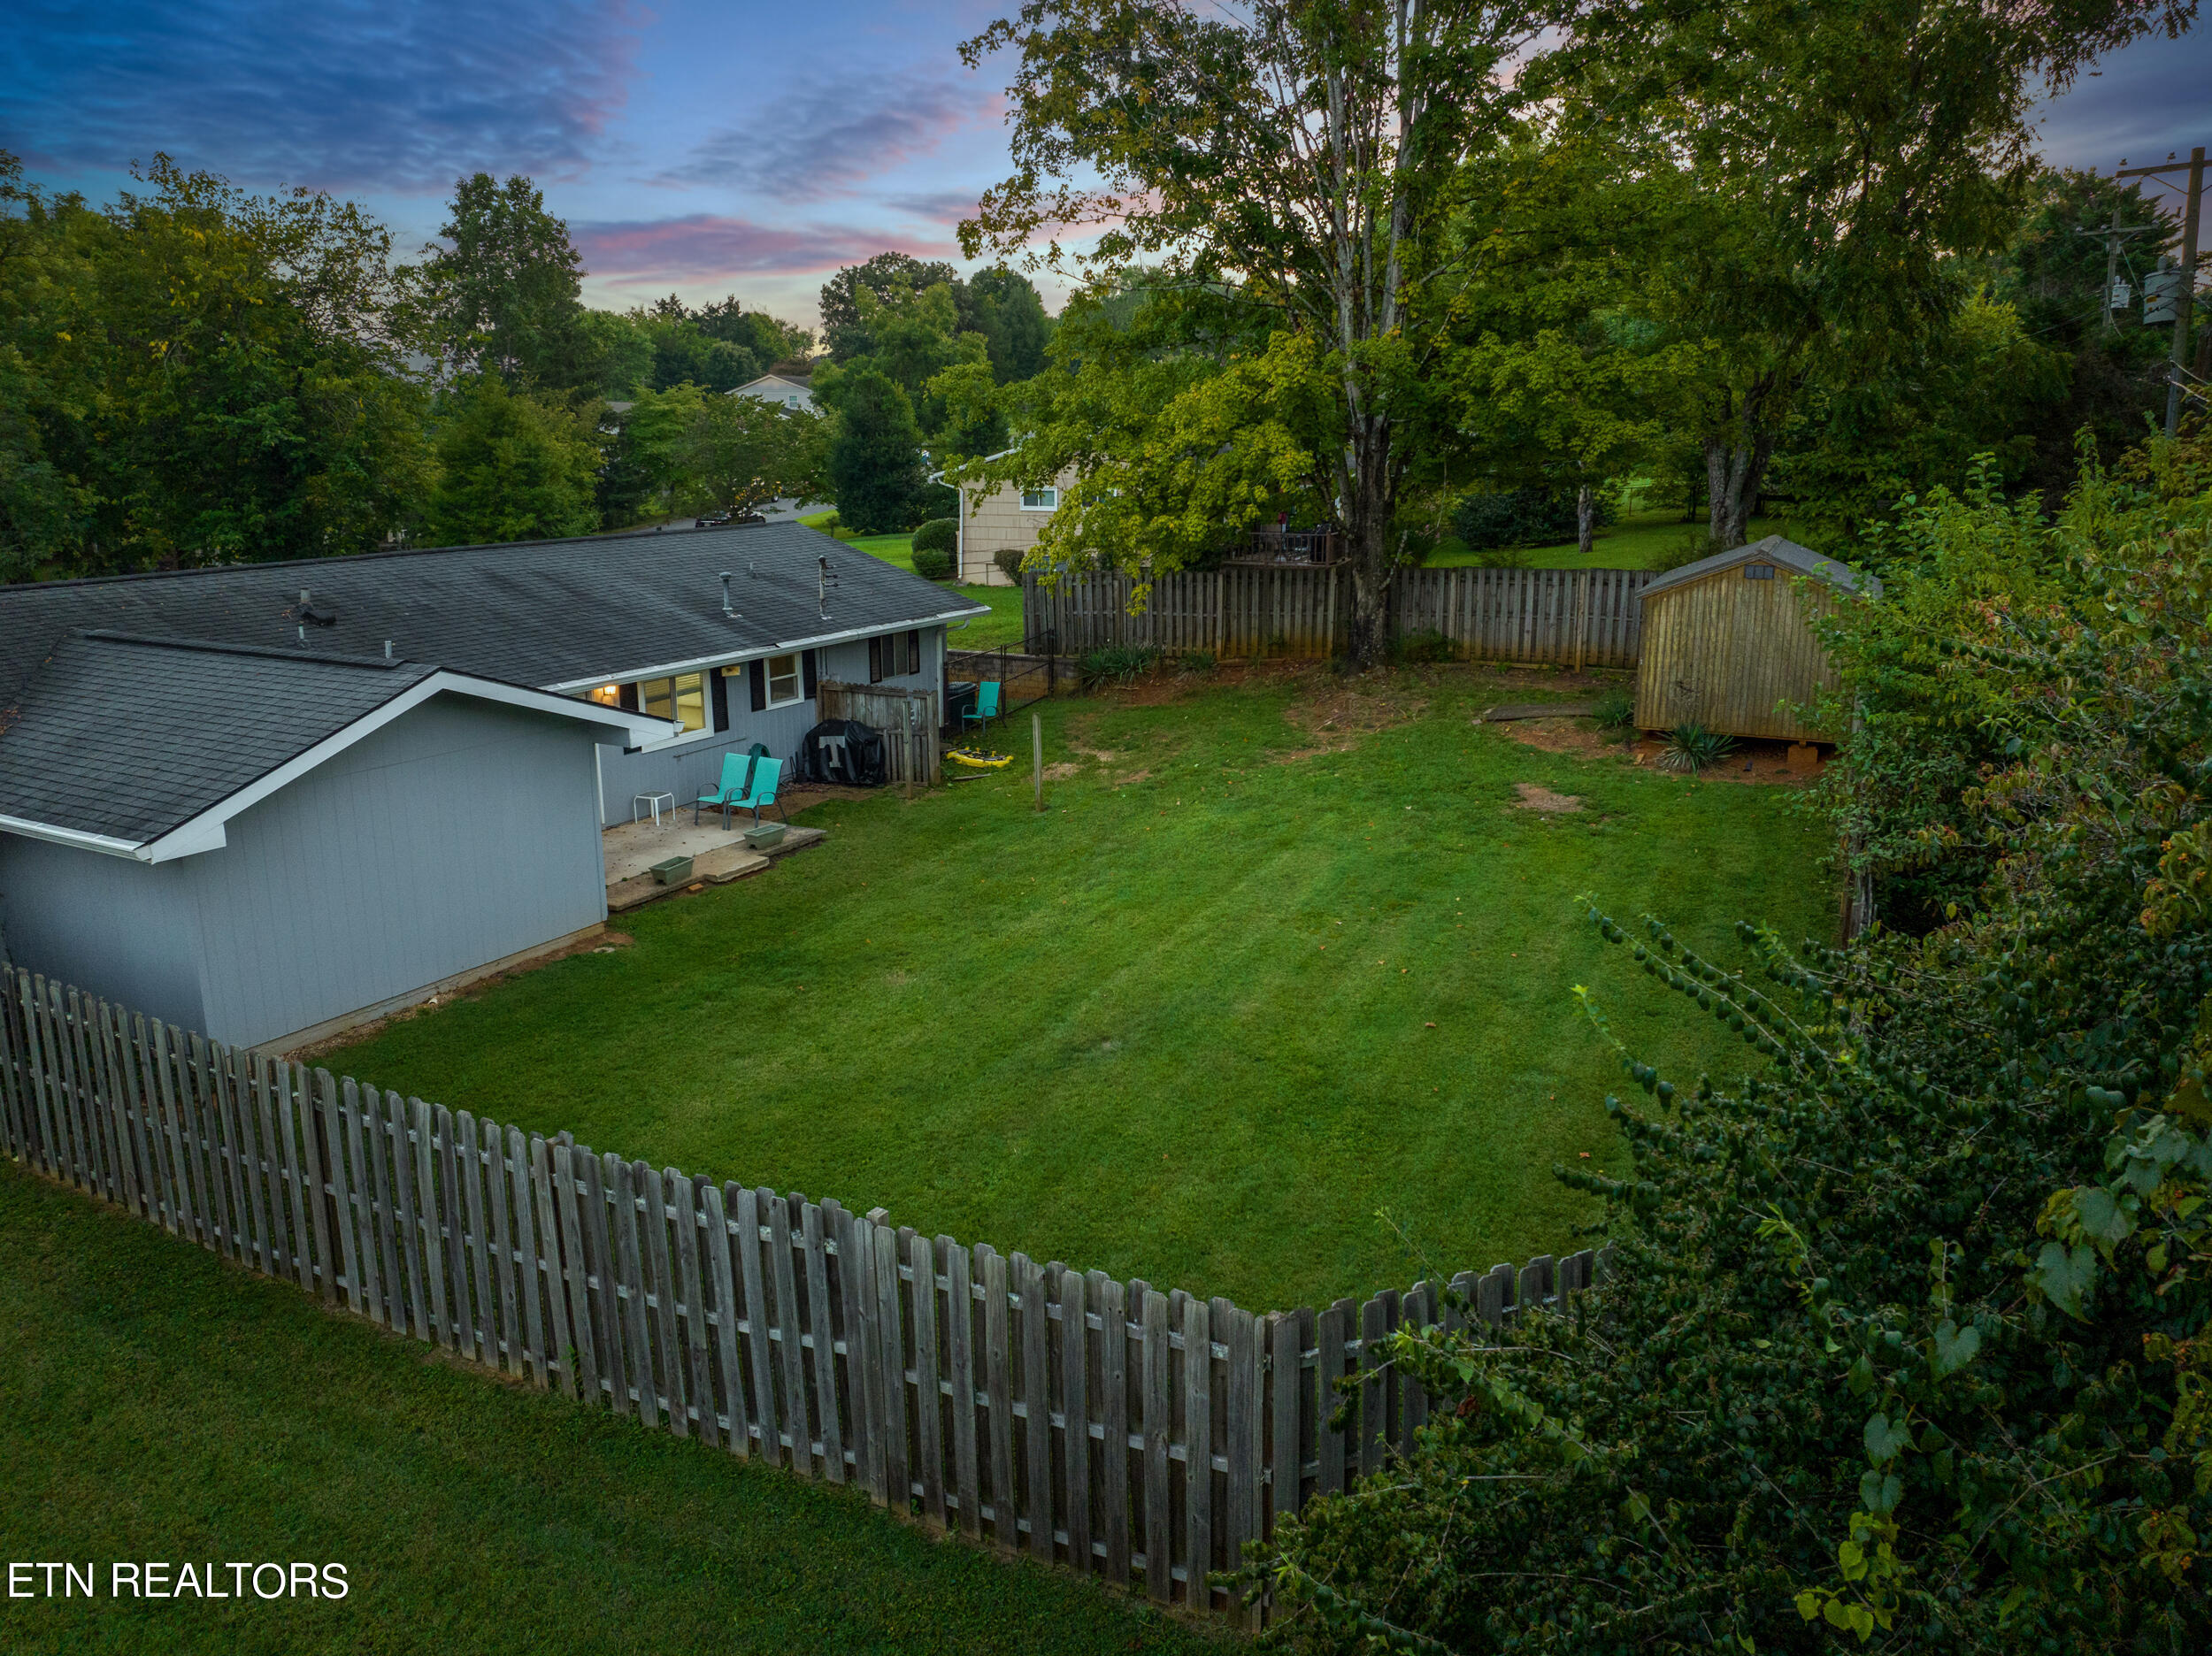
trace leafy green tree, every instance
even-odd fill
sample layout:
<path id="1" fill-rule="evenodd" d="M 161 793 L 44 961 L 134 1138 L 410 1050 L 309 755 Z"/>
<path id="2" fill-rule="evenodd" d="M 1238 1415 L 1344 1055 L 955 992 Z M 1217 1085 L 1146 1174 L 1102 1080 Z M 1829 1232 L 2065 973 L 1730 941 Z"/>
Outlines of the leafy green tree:
<path id="1" fill-rule="evenodd" d="M 1655 8 L 1632 0 L 1599 0 L 1575 13 L 1562 49 L 1532 66 L 1530 91 L 1557 95 L 1564 127 L 1619 134 L 1624 169 L 1681 180 L 1673 209 L 1651 225 L 1640 275 L 1644 314 L 1674 336 L 1702 347 L 1709 365 L 1694 426 L 1705 455 L 1709 535 L 1717 546 L 1740 545 L 1792 413 L 1810 382 L 1870 378 L 1944 323 L 1971 288 L 1955 260 L 1998 249 L 2008 237 L 2032 168 L 2026 123 L 2032 75 L 2062 86 L 2085 59 L 2183 14 L 2162 0 L 2115 0 L 2014 14 L 1962 0 L 1879 0 L 1847 9 L 1766 0 L 1735 5 Z"/>
<path id="2" fill-rule="evenodd" d="M 1943 487 L 1958 493 L 1983 477 L 2025 479 L 2039 462 L 2036 423 L 2066 401 L 2069 360 L 2029 334 L 2015 308 L 1978 291 L 1946 322 L 1890 350 L 1870 372 L 1812 377 L 1799 400 L 1799 415 L 1773 456 L 1772 481 L 1791 501 L 1792 531 L 1845 555 L 1870 526 L 1892 518 L 1899 502 Z"/>
<path id="3" fill-rule="evenodd" d="M 426 394 L 405 367 L 416 301 L 408 272 L 391 265 L 389 234 L 354 206 L 305 190 L 260 198 L 159 157 L 106 210 L 24 187 L 11 157 L 0 175 L 0 534 L 12 575 L 41 569 L 84 573 L 363 550 L 413 525 L 427 492 L 430 459 L 423 426 Z"/>
<path id="4" fill-rule="evenodd" d="M 612 429 L 597 487 L 602 523 L 610 527 L 626 525 L 648 515 L 664 517 L 693 510 L 709 498 L 692 467 L 687 449 L 690 431 L 706 408 L 708 395 L 697 386 L 683 384 L 664 392 L 637 390 L 629 407 L 612 415 Z"/>
<path id="5" fill-rule="evenodd" d="M 1022 274 L 1002 264 L 979 272 L 965 284 L 975 317 L 969 328 L 983 336 L 994 375 L 998 384 L 1029 379 L 1042 371 L 1052 325 L 1034 285 Z"/>
<path id="6" fill-rule="evenodd" d="M 441 476 L 431 505 L 427 533 L 434 544 L 474 544 L 587 534 L 598 527 L 597 487 L 602 461 L 599 436 L 590 418 L 542 395 L 511 389 L 497 375 L 487 374 L 453 393 L 454 406 L 436 443 Z"/>
<path id="7" fill-rule="evenodd" d="M 835 412 L 836 426 L 826 455 L 826 479 L 842 525 L 864 534 L 894 533 L 912 527 L 918 519 L 924 478 L 919 433 L 907 394 L 881 370 L 863 363 L 845 375 Z"/>
<path id="8" fill-rule="evenodd" d="M 922 261 L 905 254 L 887 250 L 856 266 L 841 267 L 821 288 L 819 304 L 822 340 L 833 361 L 841 364 L 875 350 L 873 334 L 861 309 L 860 294 L 864 289 L 884 303 L 914 295 L 941 284 L 950 290 L 960 285 L 953 266 L 942 261 Z"/>
<path id="9" fill-rule="evenodd" d="M 812 353 L 811 332 L 780 321 L 763 311 L 744 310 L 736 295 L 729 295 L 687 314 L 701 333 L 748 350 L 768 369 L 782 363 L 804 362 Z"/>
<path id="10" fill-rule="evenodd" d="M 824 493 L 828 446 L 826 418 L 807 410 L 788 408 L 749 395 L 714 394 L 704 396 L 687 422 L 676 449 L 686 473 L 715 504 L 741 513 L 780 498 L 812 499 Z"/>
<path id="11" fill-rule="evenodd" d="M 595 389 L 603 376 L 580 303 L 581 264 L 563 220 L 545 210 L 541 193 L 527 177 L 511 176 L 503 186 L 485 172 L 458 180 L 439 242 L 426 247 L 423 272 L 434 337 L 458 372 L 495 372 L 510 385 L 526 385 L 553 392 Z"/>
<path id="12" fill-rule="evenodd" d="M 1403 550 L 1396 520 L 1415 450 L 1407 426 L 1430 418 L 1432 381 L 1454 321 L 1429 295 L 1442 272 L 1455 186 L 1463 159 L 1502 142 L 1523 101 L 1516 80 L 1500 72 L 1532 40 L 1548 14 L 1519 8 L 1265 5 L 1237 12 L 1148 0 L 1032 0 L 961 48 L 972 66 L 1002 52 L 1015 61 L 1010 96 L 1015 171 L 961 229 L 964 250 L 1012 256 L 1062 226 L 1098 229 L 1094 270 L 1149 260 L 1171 282 L 1240 285 L 1275 327 L 1260 356 L 1225 366 L 1202 400 L 1163 414 L 1147 495 L 1164 499 L 1173 471 L 1193 465 L 1166 427 L 1222 427 L 1221 441 L 1240 433 L 1297 473 L 1342 525 L 1351 566 L 1350 656 L 1363 664 L 1379 656 L 1389 578 Z M 1100 497 L 1131 482 L 1126 461 L 1118 478 L 1079 477 L 1048 532 L 1048 556 L 1094 556 L 1172 569 L 1194 540 L 1187 527 L 1143 545 L 1110 533 L 1128 514 Z M 1215 492 L 1227 511 L 1216 533 L 1248 526 L 1281 494 L 1274 488 Z M 1047 472 L 1061 456 L 1025 453 L 1024 468 Z"/>
<path id="13" fill-rule="evenodd" d="M 612 312 L 587 309 L 580 319 L 599 377 L 592 388 L 599 396 L 611 401 L 633 400 L 641 388 L 651 387 L 655 370 L 654 336 L 638 313 Z"/>

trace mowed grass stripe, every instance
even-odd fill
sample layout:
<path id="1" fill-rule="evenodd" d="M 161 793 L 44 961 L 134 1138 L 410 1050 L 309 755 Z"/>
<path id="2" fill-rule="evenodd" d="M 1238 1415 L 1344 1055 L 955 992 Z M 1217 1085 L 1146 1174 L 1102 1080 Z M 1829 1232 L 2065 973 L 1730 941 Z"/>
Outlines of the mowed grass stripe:
<path id="1" fill-rule="evenodd" d="M 1825 936 L 1832 923 L 1818 828 L 1786 790 L 1686 779 L 1528 747 L 1476 720 L 1482 706 L 1542 696 L 1545 677 L 1434 667 L 1357 682 L 1366 716 L 1411 715 L 1363 735 L 1317 727 L 1348 692 L 1325 671 L 1187 685 L 1163 702 L 1094 697 L 1044 705 L 1048 762 L 1076 764 L 1037 816 L 1023 764 L 907 802 L 892 793 L 808 811 L 832 838 L 760 877 L 626 916 L 635 947 L 575 957 L 389 1028 L 326 1061 L 370 1080 L 689 1170 L 889 1208 L 895 1223 L 1272 1308 L 1409 1283 L 1429 1263 L 1454 1269 L 1570 1248 L 1591 1207 L 1552 1178 L 1555 1163 L 1624 1168 L 1601 1107 L 1625 1079 L 1570 992 L 1595 985 L 1622 1039 L 1687 1079 L 1701 1066 L 1741 1069 L 1746 1051 L 1598 943 L 1574 901 L 1587 890 L 1624 920 L 1655 909 L 1698 947 L 1728 954 L 1738 917 Z M 1580 797 L 1581 813 L 1544 817 L 1517 804 L 1517 781 Z M 993 738 L 1025 751 L 1026 711 Z"/>
<path id="2" fill-rule="evenodd" d="M 1217 1641 L 1075 1578 L 925 1536 L 850 1491 L 810 1484 L 444 1361 L 419 1344 L 319 1307 L 294 1286 L 262 1278 L 10 1164 L 0 1164 L 0 1295 L 9 1323 L 0 1351 L 0 1550 L 8 1559 L 94 1561 L 101 1598 L 12 1599 L 0 1606 L 0 1644 L 13 1656 L 109 1652 L 294 1656 L 300 1652 L 455 1651 L 484 1656 L 686 1651 L 1086 1656 L 1220 1648 Z M 218 1586 L 231 1590 L 227 1560 L 342 1562 L 350 1589 L 343 1599 L 111 1599 L 108 1566 L 116 1560 L 216 1564 Z"/>

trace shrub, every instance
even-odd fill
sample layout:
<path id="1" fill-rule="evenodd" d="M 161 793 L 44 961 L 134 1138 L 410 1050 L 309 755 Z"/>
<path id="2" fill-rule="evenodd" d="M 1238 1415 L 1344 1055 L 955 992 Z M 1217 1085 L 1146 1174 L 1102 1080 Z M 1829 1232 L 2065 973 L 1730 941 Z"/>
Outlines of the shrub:
<path id="1" fill-rule="evenodd" d="M 1178 659 L 1179 669 L 1185 673 L 1210 673 L 1217 668 L 1217 658 L 1214 651 L 1208 649 L 1193 649 L 1182 652 Z"/>
<path id="2" fill-rule="evenodd" d="M 1025 554 L 1020 549 L 1004 547 L 993 555 L 995 566 L 1013 582 L 1019 585 Z"/>
<path id="3" fill-rule="evenodd" d="M 1156 668 L 1164 659 L 1164 652 L 1152 647 L 1113 647 L 1089 652 L 1078 660 L 1079 687 L 1086 693 L 1109 685 L 1129 685 Z"/>
<path id="4" fill-rule="evenodd" d="M 1665 768 L 1695 773 L 1724 758 L 1735 748 L 1733 738 L 1710 730 L 1696 721 L 1686 721 L 1671 731 L 1658 763 Z"/>
<path id="5" fill-rule="evenodd" d="M 1653 917 L 1632 928 L 1592 908 L 1589 923 L 1680 1010 L 1742 1043 L 1740 1061 L 1669 1075 L 1626 1048 L 1593 998 L 1583 1004 L 1631 1083 L 1604 1102 L 1621 1135 L 1613 1160 L 1570 1162 L 1561 1181 L 1600 1200 L 1614 1269 L 1599 1292 L 1482 1333 L 1405 1330 L 1373 1352 L 1427 1387 L 1430 1413 L 1411 1452 L 1348 1498 L 1310 1502 L 1246 1576 L 1275 1585 L 1286 1643 L 1301 1651 L 1609 1652 L 2144 1652 L 2208 1648 L 2212 1611 L 2195 1567 L 2212 1524 L 2212 1421 L 2207 1414 L 2212 1195 L 2212 883 L 2203 872 L 2212 844 L 2212 636 L 2201 595 L 2212 583 L 2212 495 L 2155 510 L 2090 478 L 2056 529 L 2034 523 L 2030 552 L 2048 583 L 2033 606 L 1970 603 L 1920 623 L 1914 643 L 1970 713 L 1989 702 L 2004 744 L 1957 786 L 1958 833 L 1992 847 L 1990 871 L 1925 939 L 1880 929 L 1840 949 L 1740 925 L 1740 962 L 1713 960 Z M 1888 595 L 1836 644 L 1870 706 L 1893 696 Z M 2009 538 L 2004 507 L 1943 502 L 1933 524 L 1954 546 Z"/>
<path id="6" fill-rule="evenodd" d="M 952 553 L 956 548 L 958 541 L 958 521 L 956 518 L 947 517 L 933 518 L 925 522 L 913 533 L 912 548 L 918 553 L 927 550 Z"/>
<path id="7" fill-rule="evenodd" d="M 1459 652 L 1456 643 L 1440 632 L 1432 630 L 1415 632 L 1401 635 L 1391 642 L 1390 653 L 1392 660 L 1401 664 L 1449 662 L 1457 659 Z"/>
<path id="8" fill-rule="evenodd" d="M 1453 526 L 1462 541 L 1477 552 L 1574 541 L 1578 533 L 1576 491 L 1525 487 L 1501 493 L 1474 494 L 1463 497 L 1453 512 Z M 1609 491 L 1599 490 L 1594 502 L 1594 526 L 1602 527 L 1614 521 L 1618 508 Z"/>
<path id="9" fill-rule="evenodd" d="M 918 538 L 910 556 L 915 572 L 926 579 L 940 581 L 950 579 L 954 572 L 954 553 L 949 549 L 925 547 L 918 544 Z"/>
<path id="10" fill-rule="evenodd" d="M 1601 729 L 1617 730 L 1628 727 L 1633 718 L 1634 701 L 1632 694 L 1624 687 L 1616 686 L 1603 693 L 1594 702 L 1592 717 Z"/>

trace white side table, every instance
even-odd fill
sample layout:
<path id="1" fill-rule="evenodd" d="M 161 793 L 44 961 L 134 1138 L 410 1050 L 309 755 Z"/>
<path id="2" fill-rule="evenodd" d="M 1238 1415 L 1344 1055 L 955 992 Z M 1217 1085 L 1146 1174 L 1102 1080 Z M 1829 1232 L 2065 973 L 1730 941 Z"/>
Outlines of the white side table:
<path id="1" fill-rule="evenodd" d="M 669 792 L 639 794 L 633 797 L 633 824 L 638 819 L 638 810 L 641 806 L 649 806 L 655 827 L 659 827 L 663 801 L 666 802 L 672 816 L 674 805 L 674 794 Z"/>

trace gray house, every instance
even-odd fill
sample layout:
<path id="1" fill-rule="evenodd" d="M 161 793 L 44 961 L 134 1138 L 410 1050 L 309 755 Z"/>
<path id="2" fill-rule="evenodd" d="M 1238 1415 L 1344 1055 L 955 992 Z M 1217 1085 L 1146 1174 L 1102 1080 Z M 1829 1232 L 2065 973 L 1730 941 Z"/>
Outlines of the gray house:
<path id="1" fill-rule="evenodd" d="M 585 936 L 605 921 L 601 825 L 629 818 L 634 794 L 693 795 L 713 784 L 723 754 L 758 744 L 789 759 L 813 723 L 816 687 L 830 678 L 938 692 L 947 624 L 984 612 L 927 582 L 792 523 L 725 530 L 404 552 L 0 588 L 0 942 L 12 962 L 234 1044 L 292 1046 Z"/>

